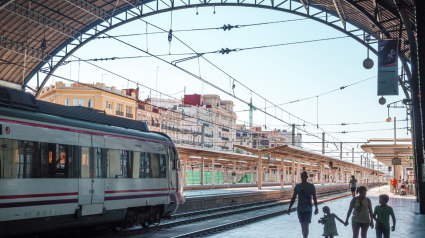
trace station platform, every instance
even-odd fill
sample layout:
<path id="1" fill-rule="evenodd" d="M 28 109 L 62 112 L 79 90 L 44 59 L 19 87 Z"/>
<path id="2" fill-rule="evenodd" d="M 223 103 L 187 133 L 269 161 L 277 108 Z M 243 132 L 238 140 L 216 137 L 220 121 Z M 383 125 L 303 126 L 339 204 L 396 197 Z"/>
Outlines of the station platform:
<path id="1" fill-rule="evenodd" d="M 412 195 L 402 197 L 398 195 L 393 195 L 389 190 L 389 186 L 371 188 L 368 192 L 367 196 L 371 199 L 373 210 L 379 203 L 379 194 L 387 194 L 391 197 L 388 205 L 393 208 L 396 218 L 396 228 L 394 232 L 391 232 L 391 237 L 402 238 L 421 237 L 425 237 L 425 215 L 418 215 L 419 205 L 416 201 L 416 197 Z M 301 237 L 301 228 L 297 217 L 296 212 L 289 215 L 285 215 L 279 216 L 236 228 L 210 236 L 215 238 L 228 237 L 244 237 L 248 238 L 267 237 L 282 237 L 283 232 L 286 237 Z M 312 217 L 312 222 L 310 226 L 310 233 L 309 237 L 323 237 L 323 226 L 318 223 L 319 218 L 323 217 L 322 206 L 329 206 L 332 214 L 333 212 L 344 221 L 352 198 L 351 197 L 347 197 L 319 205 L 319 214 Z M 349 219 L 350 224 L 346 227 L 337 221 L 337 226 L 339 237 L 352 237 L 351 218 Z M 368 229 L 368 237 L 376 237 L 375 229 Z M 392 222 L 390 218 L 390 224 L 392 227 Z M 267 229 L 262 228 L 267 227 Z"/>
<path id="2" fill-rule="evenodd" d="M 258 202 L 270 200 L 290 199 L 293 193 L 293 189 L 291 185 L 287 184 L 283 189 L 279 186 L 270 186 L 264 187 L 260 190 L 256 187 L 234 187 L 218 189 L 188 190 L 190 191 L 183 191 L 186 196 L 186 202 L 178 207 L 177 213 L 182 213 L 228 206 L 238 205 L 246 203 Z M 317 195 L 333 192 L 338 192 L 343 193 L 349 191 L 349 184 L 339 184 L 323 185 L 315 184 Z M 377 184 L 368 184 L 372 187 Z"/>

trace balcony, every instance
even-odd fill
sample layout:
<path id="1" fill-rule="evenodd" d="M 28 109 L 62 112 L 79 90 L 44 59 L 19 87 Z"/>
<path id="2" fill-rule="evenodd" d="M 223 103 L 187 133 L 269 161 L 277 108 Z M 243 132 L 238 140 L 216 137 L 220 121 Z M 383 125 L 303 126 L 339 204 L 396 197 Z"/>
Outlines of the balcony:
<path id="1" fill-rule="evenodd" d="M 222 131 L 230 132 L 228 131 L 230 130 L 226 128 L 222 128 Z"/>
<path id="2" fill-rule="evenodd" d="M 212 138 L 213 137 L 211 133 L 211 135 L 209 134 L 204 134 L 206 138 L 207 137 Z"/>
<path id="3" fill-rule="evenodd" d="M 129 113 L 126 113 L 126 117 L 129 118 L 133 118 L 133 114 Z"/>
<path id="4" fill-rule="evenodd" d="M 222 149 L 225 150 L 229 150 L 229 147 L 225 146 L 221 146 Z"/>
<path id="5" fill-rule="evenodd" d="M 121 111 L 116 111 L 116 115 L 118 116 L 122 116 L 125 114 Z"/>
<path id="6" fill-rule="evenodd" d="M 221 137 L 222 140 L 229 141 L 229 138 L 227 137 Z"/>
<path id="7" fill-rule="evenodd" d="M 210 144 L 204 144 L 204 148 L 212 148 L 212 145 Z"/>

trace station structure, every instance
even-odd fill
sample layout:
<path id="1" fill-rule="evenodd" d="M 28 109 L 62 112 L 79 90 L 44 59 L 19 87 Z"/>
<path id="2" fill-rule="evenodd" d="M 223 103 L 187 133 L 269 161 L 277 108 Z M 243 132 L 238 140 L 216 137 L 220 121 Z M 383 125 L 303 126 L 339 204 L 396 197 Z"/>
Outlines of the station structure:
<path id="1" fill-rule="evenodd" d="M 425 61 L 425 19 L 422 14 L 425 10 L 425 1 L 417 0 L 297 0 L 263 1 L 250 0 L 244 1 L 233 0 L 190 1 L 129 0 L 119 1 L 87 0 L 52 0 L 38 1 L 16 0 L 0 0 L 0 86 L 23 90 L 29 90 L 38 96 L 51 77 L 58 77 L 62 80 L 73 80 L 55 74 L 58 68 L 68 63 L 72 55 L 90 42 L 112 37 L 109 31 L 133 21 L 141 21 L 145 17 L 177 10 L 202 7 L 248 7 L 272 10 L 304 17 L 326 25 L 347 35 L 366 47 L 373 53 L 378 53 L 373 45 L 379 40 L 399 40 L 399 57 L 407 77 L 406 81 L 400 82 L 408 104 L 412 121 L 412 155 L 416 178 L 415 186 L 420 206 L 420 213 L 425 214 L 424 140 L 423 113 L 425 109 L 425 97 L 420 94 L 425 91 L 425 83 L 421 82 L 419 75 L 425 75 L 425 64 L 419 63 Z M 259 156 L 237 155 L 242 157 L 237 161 L 257 162 L 260 168 L 266 159 L 262 154 L 274 154 L 279 158 L 292 158 L 292 164 L 296 160 L 306 161 L 307 165 L 334 163 L 331 167 L 337 167 L 369 173 L 373 171 L 362 166 L 340 161 L 321 155 L 286 146 L 259 150 L 244 148 Z M 195 160 L 199 157 L 221 160 L 226 154 L 215 156 L 210 155 L 207 149 L 187 149 L 181 146 L 180 150 L 183 160 Z M 372 151 L 379 157 L 378 148 L 364 148 Z M 274 163 L 282 167 L 282 161 L 278 159 Z M 388 152 L 396 152 L 397 148 L 393 146 Z M 227 155 L 229 162 L 234 163 L 233 158 Z M 300 165 L 291 164 L 294 170 Z M 283 159 L 283 167 L 287 163 Z M 116 60 L 113 58 L 101 60 Z"/>
<path id="2" fill-rule="evenodd" d="M 264 149 L 258 149 L 237 145 L 233 146 L 253 154 L 252 155 L 232 153 L 191 147 L 177 146 L 177 149 L 182 160 L 184 172 L 186 173 L 190 163 L 200 165 L 201 173 L 201 185 L 204 181 L 203 176 L 205 167 L 211 168 L 212 184 L 214 184 L 214 173 L 217 165 L 224 167 L 231 167 L 234 174 L 238 165 L 243 168 L 248 169 L 253 176 L 255 170 L 255 175 L 251 181 L 252 184 L 255 180 L 258 185 L 258 189 L 262 189 L 262 176 L 265 171 L 271 171 L 270 166 L 277 170 L 280 184 L 283 189 L 285 181 L 291 181 L 293 185 L 300 182 L 300 177 L 294 174 L 299 174 L 303 171 L 307 171 L 313 179 L 313 182 L 319 182 L 323 185 L 326 183 L 347 183 L 350 179 L 350 175 L 356 175 L 362 184 L 381 182 L 382 177 L 385 173 L 371 168 L 310 151 L 298 147 L 287 145 Z M 270 156 L 265 157 L 264 155 L 271 155 L 277 159 L 270 160 Z"/>

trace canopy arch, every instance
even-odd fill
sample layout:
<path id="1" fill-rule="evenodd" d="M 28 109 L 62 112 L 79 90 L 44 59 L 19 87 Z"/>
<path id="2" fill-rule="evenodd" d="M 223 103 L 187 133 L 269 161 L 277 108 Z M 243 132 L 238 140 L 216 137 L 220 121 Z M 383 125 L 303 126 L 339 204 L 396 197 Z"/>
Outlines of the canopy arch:
<path id="1" fill-rule="evenodd" d="M 375 49 L 368 44 L 362 36 L 357 36 L 356 32 L 370 35 L 375 39 L 381 38 L 386 39 L 401 38 L 400 49 L 400 57 L 403 62 L 410 62 L 409 44 L 405 43 L 408 39 L 406 29 L 394 2 L 389 0 L 366 0 L 362 1 L 348 0 L 272 0 L 268 1 L 260 0 L 201 0 L 195 2 L 188 0 L 175 1 L 151 0 L 53 0 L 36 1 L 15 0 L 2 0 L 0 4 L 0 22 L 7 22 L 0 27 L 2 34 L 0 40 L 0 80 L 20 84 L 23 88 L 28 87 L 28 82 L 41 71 L 47 75 L 39 85 L 41 89 L 49 78 L 66 59 L 87 43 L 115 28 L 136 20 L 149 16 L 165 12 L 197 7 L 218 6 L 239 6 L 275 10 L 293 14 L 311 19 L 329 26 L 351 37 L 368 48 L 375 53 Z M 414 18 L 413 10 L 406 8 L 406 15 L 412 19 Z M 407 6 L 411 5 L 410 0 L 399 0 Z M 351 24 L 355 29 L 347 30 L 347 23 Z"/>

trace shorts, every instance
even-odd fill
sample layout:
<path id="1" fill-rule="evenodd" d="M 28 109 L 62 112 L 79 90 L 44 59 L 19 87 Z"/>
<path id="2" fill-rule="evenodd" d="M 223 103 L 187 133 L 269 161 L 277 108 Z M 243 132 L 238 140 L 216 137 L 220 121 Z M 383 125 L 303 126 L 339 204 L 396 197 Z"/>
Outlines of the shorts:
<path id="1" fill-rule="evenodd" d="M 352 226 L 357 225 L 361 227 L 362 228 L 366 228 L 371 224 L 369 223 L 364 223 L 352 222 Z"/>
<path id="2" fill-rule="evenodd" d="M 378 225 L 376 228 L 376 234 L 377 238 L 390 238 L 390 231 L 385 228 L 382 226 L 379 227 Z"/>
<path id="3" fill-rule="evenodd" d="M 356 187 L 351 187 L 351 191 L 353 194 L 356 190 Z"/>
<path id="4" fill-rule="evenodd" d="M 312 213 L 312 211 L 306 211 L 304 212 L 297 212 L 299 221 L 301 223 L 311 223 Z"/>
<path id="5" fill-rule="evenodd" d="M 393 189 L 397 189 L 397 186 L 393 186 L 392 185 Z"/>

